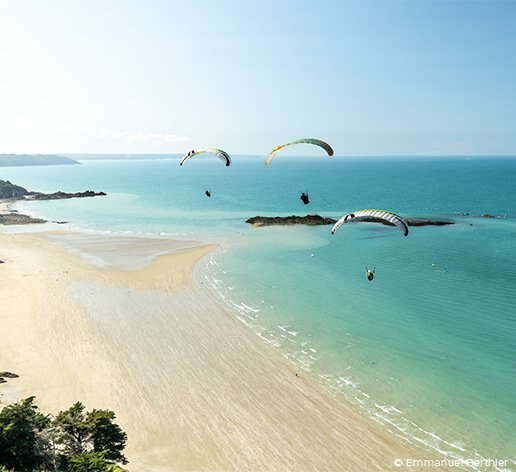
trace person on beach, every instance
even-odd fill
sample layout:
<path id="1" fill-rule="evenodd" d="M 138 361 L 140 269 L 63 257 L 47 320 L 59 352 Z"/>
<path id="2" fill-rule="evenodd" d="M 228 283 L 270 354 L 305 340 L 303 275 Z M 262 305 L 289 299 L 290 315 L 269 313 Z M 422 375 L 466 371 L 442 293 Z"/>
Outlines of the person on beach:
<path id="1" fill-rule="evenodd" d="M 369 281 L 372 281 L 374 278 L 375 272 L 375 268 L 377 267 L 374 267 L 373 271 L 371 271 L 366 267 L 366 274 Z"/>
<path id="2" fill-rule="evenodd" d="M 300 199 L 302 200 L 305 205 L 309 203 L 308 191 L 307 193 L 302 192 L 301 195 Z"/>
<path id="3" fill-rule="evenodd" d="M 205 189 L 205 192 L 206 196 L 211 197 L 211 191 L 207 189 Z"/>

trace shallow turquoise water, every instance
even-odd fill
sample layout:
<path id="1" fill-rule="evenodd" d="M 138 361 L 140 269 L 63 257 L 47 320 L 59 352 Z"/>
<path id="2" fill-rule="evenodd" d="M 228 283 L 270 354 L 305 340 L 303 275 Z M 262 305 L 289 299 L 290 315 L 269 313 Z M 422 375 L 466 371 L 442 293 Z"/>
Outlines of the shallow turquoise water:
<path id="1" fill-rule="evenodd" d="M 202 159 L 179 168 L 178 160 L 86 161 L 80 166 L 1 168 L 1 178 L 38 191 L 104 190 L 108 197 L 27 203 L 19 209 L 83 229 L 142 234 L 162 234 L 223 243 L 222 248 L 205 260 L 204 277 L 240 319 L 295 363 L 339 396 L 344 396 L 401 437 L 459 458 L 516 459 L 516 238 L 516 159 L 363 159 L 297 158 L 284 156 L 265 167 L 261 159 L 234 158 L 233 167 L 225 168 L 218 160 Z M 406 239 L 398 229 L 365 223 L 344 225 L 333 237 L 329 227 L 250 228 L 244 221 L 249 217 L 314 213 L 335 217 L 363 208 L 383 208 L 407 217 L 434 217 L 452 219 L 456 224 L 445 227 L 414 227 Z M 491 219 L 460 216 L 459 212 L 493 214 L 504 218 Z M 378 268 L 374 282 L 367 282 L 364 265 Z M 309 190 L 311 202 L 307 207 L 299 200 L 299 192 Z M 211 188 L 212 198 L 204 196 L 204 188 Z"/>

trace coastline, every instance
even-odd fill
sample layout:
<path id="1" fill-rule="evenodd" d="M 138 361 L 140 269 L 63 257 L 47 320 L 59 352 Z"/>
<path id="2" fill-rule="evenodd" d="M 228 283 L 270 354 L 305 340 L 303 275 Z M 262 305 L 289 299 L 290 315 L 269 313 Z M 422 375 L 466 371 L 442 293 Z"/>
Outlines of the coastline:
<path id="1" fill-rule="evenodd" d="M 133 270 L 120 269 L 116 263 L 98 266 L 62 244 L 72 233 L 0 234 L 0 258 L 10 262 L 1 266 L 5 282 L 0 288 L 0 298 L 4 307 L 0 322 L 4 348 L 0 353 L 1 370 L 16 372 L 20 377 L 0 386 L 0 402 L 5 403 L 34 395 L 41 409 L 54 414 L 80 400 L 89 408 L 110 408 L 116 413 L 118 423 L 129 435 L 127 451 L 130 471 L 209 470 L 379 470 L 405 470 L 394 465 L 395 460 L 421 458 L 421 453 L 369 421 L 300 374 L 282 357 L 230 314 L 207 288 L 194 282 L 194 268 L 197 262 L 217 246 L 183 243 L 184 253 L 175 241 L 162 243 L 171 245 L 172 254 L 163 254 L 164 247 L 152 248 L 145 239 L 134 238 L 134 247 L 120 249 L 120 237 L 96 236 L 105 243 L 101 248 L 90 243 L 99 258 L 118 251 L 123 259 L 131 255 L 140 257 L 143 265 Z M 147 264 L 148 251 L 160 254 Z"/>

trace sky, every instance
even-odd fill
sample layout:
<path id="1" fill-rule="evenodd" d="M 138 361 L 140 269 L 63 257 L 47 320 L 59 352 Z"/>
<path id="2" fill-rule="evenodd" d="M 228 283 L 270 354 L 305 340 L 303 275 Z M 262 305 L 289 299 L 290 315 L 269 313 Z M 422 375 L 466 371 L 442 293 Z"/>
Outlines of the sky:
<path id="1" fill-rule="evenodd" d="M 162 153 L 181 154 L 198 147 L 217 147 L 238 155 L 266 155 L 278 144 L 304 137 L 320 138 L 331 144 L 337 156 L 516 155 L 516 0 L 86 0 L 0 0 L 0 153 Z M 297 153 L 314 152 L 298 145 Z"/>

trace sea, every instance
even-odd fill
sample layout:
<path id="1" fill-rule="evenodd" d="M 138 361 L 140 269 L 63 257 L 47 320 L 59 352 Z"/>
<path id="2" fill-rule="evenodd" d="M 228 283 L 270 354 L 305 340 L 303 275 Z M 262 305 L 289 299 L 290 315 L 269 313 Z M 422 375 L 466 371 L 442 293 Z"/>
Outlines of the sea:
<path id="1" fill-rule="evenodd" d="M 210 154 L 198 155 L 179 167 L 179 156 L 158 160 L 146 155 L 139 159 L 89 159 L 70 166 L 10 167 L 0 169 L 0 178 L 33 190 L 49 192 L 105 191 L 105 197 L 17 203 L 16 210 L 59 223 L 61 229 L 194 240 L 220 244 L 220 248 L 202 260 L 196 272 L 241 323 L 292 362 L 301 375 L 306 375 L 394 435 L 443 458 L 467 461 L 470 470 L 516 470 L 516 157 L 383 157 L 353 158 L 291 155 L 286 152 L 264 166 L 264 157 L 234 156 L 230 168 Z M 369 208 L 387 210 L 406 218 L 447 220 L 452 225 L 412 227 L 407 238 L 399 229 L 375 223 L 346 223 L 332 236 L 330 226 L 285 226 L 253 227 L 245 220 L 255 216 L 281 216 L 315 214 L 336 219 L 350 212 Z M 305 206 L 300 199 L 301 192 L 309 192 L 310 203 Z M 374 281 L 368 281 L 365 268 L 376 269 Z"/>

